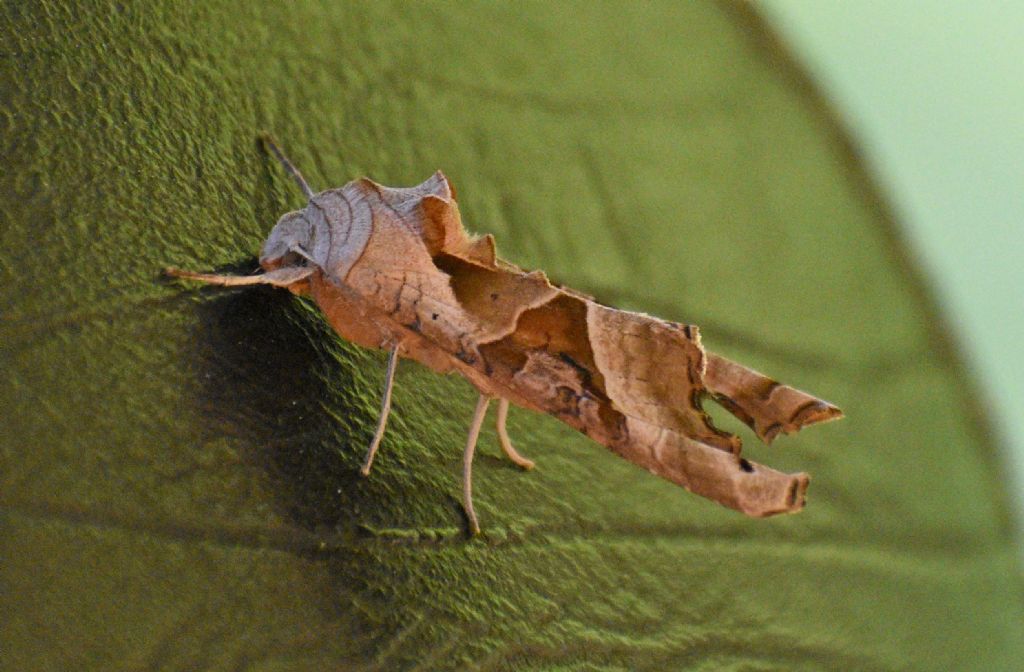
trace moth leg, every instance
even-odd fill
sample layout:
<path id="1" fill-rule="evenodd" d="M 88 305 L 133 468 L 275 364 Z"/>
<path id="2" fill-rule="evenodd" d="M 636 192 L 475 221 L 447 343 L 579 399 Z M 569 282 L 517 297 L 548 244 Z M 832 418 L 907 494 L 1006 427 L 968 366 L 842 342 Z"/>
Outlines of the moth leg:
<path id="1" fill-rule="evenodd" d="M 291 175 L 308 199 L 312 199 L 315 194 L 299 171 L 283 153 L 269 133 L 262 133 L 259 137 L 263 144 L 271 151 L 287 172 Z"/>
<path id="2" fill-rule="evenodd" d="M 469 431 L 463 457 L 463 498 L 464 508 L 469 524 L 469 529 L 472 536 L 480 535 L 480 527 L 473 507 L 472 496 L 472 463 L 479 434 L 491 398 L 481 393 L 478 399 Z"/>
<path id="3" fill-rule="evenodd" d="M 502 448 L 511 461 L 524 470 L 530 470 L 534 468 L 535 464 L 533 461 L 523 456 L 515 449 L 508 436 L 506 426 L 508 410 L 510 405 L 508 399 L 500 398 L 498 406 L 497 413 L 496 428 Z"/>
<path id="4" fill-rule="evenodd" d="M 165 274 L 174 277 L 192 280 L 222 286 L 236 286 L 266 284 L 279 287 L 286 287 L 311 276 L 315 269 L 310 267 L 298 267 L 292 266 L 279 268 L 265 273 L 247 276 L 234 276 L 192 272 L 170 267 L 165 269 Z"/>
<path id="5" fill-rule="evenodd" d="M 360 471 L 363 476 L 368 476 L 376 453 L 382 440 L 388 417 L 390 413 L 393 382 L 398 359 L 399 345 L 397 342 L 392 348 L 389 355 L 385 377 L 382 399 L 382 404 L 377 427 Z"/>

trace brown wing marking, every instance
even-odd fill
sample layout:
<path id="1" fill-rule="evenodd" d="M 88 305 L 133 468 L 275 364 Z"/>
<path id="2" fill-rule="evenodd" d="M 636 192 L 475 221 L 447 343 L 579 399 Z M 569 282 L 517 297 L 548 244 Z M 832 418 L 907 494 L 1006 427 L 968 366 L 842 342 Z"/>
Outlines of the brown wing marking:
<path id="1" fill-rule="evenodd" d="M 773 380 L 758 372 L 708 351 L 704 382 L 713 399 L 746 424 L 766 443 L 771 443 L 779 433 L 792 433 L 812 424 L 839 419 L 843 414 L 839 408 L 809 394 Z"/>

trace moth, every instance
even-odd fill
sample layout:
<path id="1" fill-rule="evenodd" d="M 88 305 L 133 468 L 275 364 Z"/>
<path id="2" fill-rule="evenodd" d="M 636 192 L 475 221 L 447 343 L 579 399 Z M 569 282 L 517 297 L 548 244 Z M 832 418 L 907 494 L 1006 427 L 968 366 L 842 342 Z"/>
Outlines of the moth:
<path id="1" fill-rule="evenodd" d="M 526 271 L 497 257 L 492 235 L 472 236 L 463 229 L 454 187 L 440 170 L 414 188 L 389 188 L 365 178 L 317 194 L 268 135 L 261 139 L 309 199 L 305 208 L 282 215 L 261 248 L 261 274 L 234 276 L 165 269 L 172 276 L 223 286 L 267 284 L 313 298 L 339 336 L 362 346 L 388 351 L 380 414 L 360 472 L 368 475 L 386 428 L 397 361 L 410 358 L 437 372 L 461 374 L 479 393 L 463 453 L 463 503 L 471 535 L 481 532 L 472 497 L 472 465 L 477 440 L 490 400 L 498 399 L 496 430 L 505 455 L 527 470 L 534 464 L 516 451 L 506 432 L 509 404 L 554 416 L 627 460 L 697 494 L 756 518 L 801 510 L 810 477 L 803 473 L 786 474 L 744 459 L 739 437 L 715 427 L 702 405 L 709 398 L 751 427 L 762 441 L 843 415 L 837 407 L 702 348 L 698 327 L 605 306 L 585 294 L 551 283 L 542 271 Z"/>

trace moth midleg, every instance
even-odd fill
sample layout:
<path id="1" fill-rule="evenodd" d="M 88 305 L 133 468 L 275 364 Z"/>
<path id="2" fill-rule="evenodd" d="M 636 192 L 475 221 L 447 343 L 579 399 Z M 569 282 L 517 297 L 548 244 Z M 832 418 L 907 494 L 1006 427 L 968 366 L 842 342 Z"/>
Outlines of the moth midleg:
<path id="1" fill-rule="evenodd" d="M 315 194 L 299 171 L 290 160 L 286 157 L 273 138 L 269 133 L 263 133 L 259 136 L 261 141 L 272 153 L 296 182 L 307 198 L 312 199 Z"/>
<path id="2" fill-rule="evenodd" d="M 480 393 L 469 430 L 463 458 L 463 502 L 469 525 L 471 535 L 475 536 L 480 533 L 480 527 L 473 507 L 472 496 L 472 463 L 479 434 L 491 397 Z"/>
<path id="3" fill-rule="evenodd" d="M 503 450 L 510 460 L 518 466 L 525 470 L 529 470 L 535 467 L 535 462 L 523 456 L 516 450 L 511 442 L 506 429 L 507 416 L 510 403 L 506 398 L 500 398 L 497 411 L 496 427 L 497 433 Z"/>
<path id="4" fill-rule="evenodd" d="M 169 267 L 163 271 L 169 276 L 192 280 L 222 286 L 237 286 L 267 284 L 279 287 L 287 287 L 310 276 L 315 269 L 307 267 L 284 267 L 265 273 L 247 276 L 238 276 L 200 273 Z"/>
<path id="5" fill-rule="evenodd" d="M 393 382 L 398 359 L 399 346 L 397 342 L 392 348 L 389 355 L 385 377 L 380 414 L 374 436 L 369 447 L 363 464 L 360 471 L 363 476 L 368 476 L 376 453 L 383 437 L 388 417 L 390 413 Z"/>

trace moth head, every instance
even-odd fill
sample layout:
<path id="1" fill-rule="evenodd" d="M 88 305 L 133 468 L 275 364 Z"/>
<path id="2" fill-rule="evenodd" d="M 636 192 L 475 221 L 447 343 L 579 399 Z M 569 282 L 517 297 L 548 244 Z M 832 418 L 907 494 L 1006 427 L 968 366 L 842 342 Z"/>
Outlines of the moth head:
<path id="1" fill-rule="evenodd" d="M 260 258 L 260 265 L 268 271 L 283 267 L 304 265 L 309 258 L 309 254 L 312 249 L 313 227 L 306 217 L 304 211 L 295 211 L 288 213 L 281 217 L 270 233 L 262 248 Z"/>

